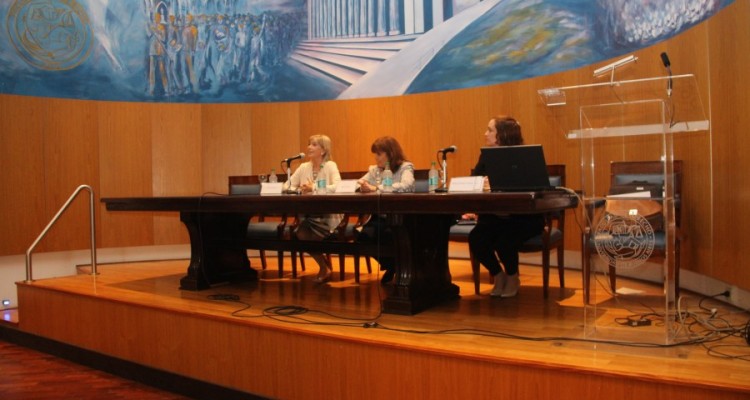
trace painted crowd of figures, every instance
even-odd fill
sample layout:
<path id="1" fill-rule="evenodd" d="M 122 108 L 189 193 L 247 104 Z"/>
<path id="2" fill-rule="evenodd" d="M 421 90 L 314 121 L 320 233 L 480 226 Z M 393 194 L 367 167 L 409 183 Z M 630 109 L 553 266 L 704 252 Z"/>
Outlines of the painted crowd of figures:
<path id="1" fill-rule="evenodd" d="M 177 96 L 187 94 L 218 94 L 227 85 L 262 83 L 270 78 L 275 68 L 282 65 L 304 33 L 304 13 L 279 14 L 267 13 L 260 15 L 183 15 L 163 15 L 157 11 L 147 29 L 148 43 L 148 82 L 147 95 L 152 96 Z"/>

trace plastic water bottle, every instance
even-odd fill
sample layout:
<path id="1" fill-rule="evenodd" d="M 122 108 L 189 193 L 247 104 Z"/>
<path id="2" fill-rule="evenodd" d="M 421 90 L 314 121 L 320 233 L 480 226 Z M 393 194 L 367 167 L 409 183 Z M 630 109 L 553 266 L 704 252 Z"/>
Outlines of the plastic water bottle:
<path id="1" fill-rule="evenodd" d="M 439 173 L 436 167 L 436 162 L 432 161 L 431 167 L 428 173 L 428 182 L 429 192 L 436 192 L 434 191 L 438 188 L 439 182 Z"/>
<path id="2" fill-rule="evenodd" d="M 393 174 L 390 168 L 389 162 L 386 162 L 384 170 L 381 177 L 382 181 L 383 193 L 391 193 L 393 190 Z"/>
<path id="3" fill-rule="evenodd" d="M 275 172 L 275 169 L 271 169 L 271 171 L 268 180 L 269 183 L 277 183 L 278 181 L 278 177 Z"/>
<path id="4" fill-rule="evenodd" d="M 320 170 L 317 175 L 315 194 L 325 194 L 327 190 L 327 183 L 326 178 L 323 172 L 323 164 L 321 164 L 320 169 Z"/>

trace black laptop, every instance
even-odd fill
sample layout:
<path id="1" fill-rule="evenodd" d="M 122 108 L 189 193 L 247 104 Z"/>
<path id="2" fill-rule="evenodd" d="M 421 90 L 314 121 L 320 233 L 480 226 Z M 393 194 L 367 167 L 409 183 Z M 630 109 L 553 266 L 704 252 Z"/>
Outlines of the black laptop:
<path id="1" fill-rule="evenodd" d="M 480 160 L 484 165 L 490 184 L 491 191 L 517 192 L 522 191 L 538 191 L 554 189 L 550 184 L 546 163 L 541 145 L 520 145 L 517 146 L 485 147 L 481 148 Z"/>

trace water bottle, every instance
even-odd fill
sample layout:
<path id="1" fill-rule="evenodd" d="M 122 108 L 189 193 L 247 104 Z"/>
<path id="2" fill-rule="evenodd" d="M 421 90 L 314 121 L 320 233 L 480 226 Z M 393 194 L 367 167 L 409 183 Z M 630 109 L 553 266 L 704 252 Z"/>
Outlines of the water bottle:
<path id="1" fill-rule="evenodd" d="M 278 178 L 275 172 L 275 169 L 271 169 L 270 176 L 269 174 L 268 181 L 270 183 L 276 183 L 278 182 Z"/>
<path id="2" fill-rule="evenodd" d="M 383 171 L 381 179 L 382 179 L 382 189 L 384 193 L 389 193 L 393 191 L 393 174 L 390 168 L 389 162 L 386 162 L 384 171 Z"/>
<path id="3" fill-rule="evenodd" d="M 439 173 L 437 169 L 436 168 L 436 162 L 432 161 L 431 167 L 428 173 L 428 182 L 429 192 L 436 192 L 434 191 L 438 188 L 439 182 Z"/>
<path id="4" fill-rule="evenodd" d="M 382 176 L 381 172 L 379 168 L 376 168 L 375 171 L 375 184 L 376 188 L 379 188 L 382 182 Z"/>
<path id="5" fill-rule="evenodd" d="M 315 194 L 325 194 L 327 190 L 327 182 L 325 176 L 323 172 L 323 164 L 321 164 L 320 169 L 320 170 L 317 175 Z"/>

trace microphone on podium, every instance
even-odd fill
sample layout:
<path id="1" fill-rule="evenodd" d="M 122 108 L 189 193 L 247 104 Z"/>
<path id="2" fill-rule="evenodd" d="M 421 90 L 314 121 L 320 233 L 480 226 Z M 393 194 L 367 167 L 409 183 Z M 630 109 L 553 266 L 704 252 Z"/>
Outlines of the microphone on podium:
<path id="1" fill-rule="evenodd" d="M 283 162 L 288 163 L 295 160 L 301 159 L 305 157 L 305 153 L 300 153 L 296 155 L 295 156 L 284 159 L 280 162 L 285 163 Z"/>
<path id="2" fill-rule="evenodd" d="M 438 150 L 439 153 L 448 153 L 455 152 L 457 151 L 457 147 L 455 145 L 451 145 L 451 146 Z"/>
<path id="3" fill-rule="evenodd" d="M 672 83 L 673 85 L 672 78 L 671 63 L 668 56 L 666 52 L 662 52 L 660 56 L 663 64 L 667 71 L 669 75 L 669 77 L 667 85 L 667 96 L 671 98 L 672 92 Z"/>

